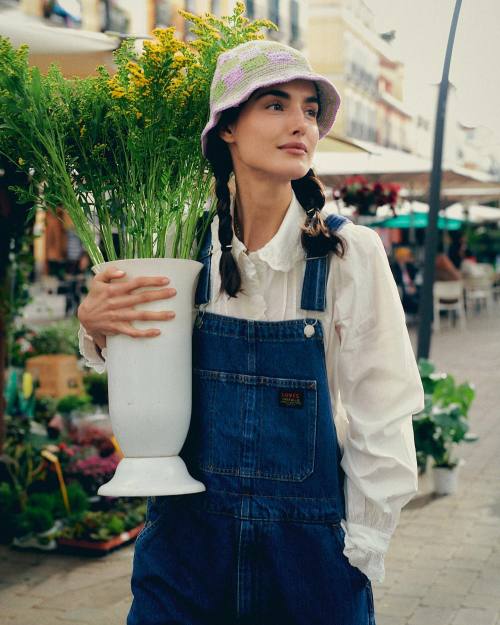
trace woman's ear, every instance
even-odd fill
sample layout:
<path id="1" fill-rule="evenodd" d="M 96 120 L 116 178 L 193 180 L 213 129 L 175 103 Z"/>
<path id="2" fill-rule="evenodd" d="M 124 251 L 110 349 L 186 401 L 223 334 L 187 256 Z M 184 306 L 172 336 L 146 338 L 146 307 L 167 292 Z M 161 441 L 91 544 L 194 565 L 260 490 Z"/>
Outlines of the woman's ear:
<path id="1" fill-rule="evenodd" d="M 222 127 L 221 127 L 218 132 L 218 136 L 224 141 L 227 143 L 233 143 L 234 141 L 234 137 L 233 130 L 231 125 L 226 125 Z"/>

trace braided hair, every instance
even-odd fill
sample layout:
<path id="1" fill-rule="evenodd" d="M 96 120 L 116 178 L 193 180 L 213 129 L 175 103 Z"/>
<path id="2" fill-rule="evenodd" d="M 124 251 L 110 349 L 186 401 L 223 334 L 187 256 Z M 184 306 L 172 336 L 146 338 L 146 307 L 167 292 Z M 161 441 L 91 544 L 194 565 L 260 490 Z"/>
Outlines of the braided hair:
<path id="1" fill-rule="evenodd" d="M 238 117 L 240 106 L 224 110 L 216 127 L 208 134 L 207 149 L 207 158 L 211 165 L 215 181 L 214 188 L 217 200 L 217 213 L 219 220 L 218 234 L 221 247 L 221 256 L 219 266 L 221 281 L 221 292 L 225 292 L 231 297 L 236 297 L 241 290 L 241 277 L 238 266 L 231 252 L 231 244 L 233 235 L 232 218 L 230 211 L 230 194 L 228 184 L 233 168 L 230 152 L 226 142 L 219 137 L 218 130 L 233 123 Z M 327 226 L 320 212 L 324 206 L 326 199 L 323 185 L 311 168 L 306 175 L 299 179 L 291 181 L 293 190 L 306 215 L 306 221 L 301 227 L 301 244 L 309 257 L 325 256 L 329 251 L 342 258 L 346 251 L 346 241 Z"/>

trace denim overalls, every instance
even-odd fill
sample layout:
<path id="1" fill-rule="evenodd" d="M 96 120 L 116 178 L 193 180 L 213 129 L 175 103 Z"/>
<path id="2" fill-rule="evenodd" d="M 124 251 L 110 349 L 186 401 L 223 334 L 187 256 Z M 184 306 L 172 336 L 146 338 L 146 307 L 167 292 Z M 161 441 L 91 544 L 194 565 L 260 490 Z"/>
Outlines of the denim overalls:
<path id="1" fill-rule="evenodd" d="M 146 525 L 136 541 L 131 585 L 134 598 L 126 625 L 376 625 L 371 581 L 343 555 L 344 533 L 339 521 L 345 517 L 344 478 L 329 394 L 321 320 L 313 318 L 278 321 L 255 321 L 198 311 L 193 334 L 193 410 L 188 437 L 181 454 L 192 476 L 206 484 L 206 493 L 149 498 Z M 302 289 L 301 308 L 307 311 L 324 311 L 329 256 L 307 258 Z M 209 229 L 201 257 L 204 266 L 198 283 L 196 303 L 202 305 L 210 300 L 211 235 Z M 331 230 L 338 230 L 348 219 L 333 215 L 326 219 Z"/>

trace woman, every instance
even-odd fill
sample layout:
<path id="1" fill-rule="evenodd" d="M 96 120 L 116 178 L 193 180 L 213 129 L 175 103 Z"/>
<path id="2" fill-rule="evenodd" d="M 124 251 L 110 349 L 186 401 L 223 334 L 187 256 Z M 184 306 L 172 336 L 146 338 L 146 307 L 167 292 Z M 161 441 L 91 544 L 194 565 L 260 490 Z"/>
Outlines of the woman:
<path id="1" fill-rule="evenodd" d="M 149 498 L 146 527 L 136 541 L 132 579 L 133 602 L 127 625 L 169 623 L 199 625 L 247 623 L 253 625 L 298 624 L 373 625 L 375 621 L 371 580 L 384 580 L 383 559 L 402 507 L 417 490 L 417 473 L 411 415 L 423 409 L 423 391 L 404 320 L 404 314 L 381 240 L 373 230 L 323 212 L 325 193 L 311 166 L 318 140 L 330 131 L 341 99 L 328 79 L 313 73 L 302 53 L 276 42 L 254 40 L 220 55 L 211 88 L 210 118 L 202 135 L 202 150 L 214 169 L 217 212 L 199 258 L 204 262 L 195 300 L 199 307 L 193 334 L 193 407 L 190 431 L 181 454 L 193 476 L 206 484 L 207 492 L 191 495 Z M 95 278 L 92 290 L 80 310 L 83 350 L 96 367 L 103 368 L 92 343 L 104 348 L 106 335 L 122 332 L 134 336 L 152 336 L 155 332 L 132 329 L 131 320 L 169 318 L 171 313 L 141 313 L 132 307 L 147 298 L 173 297 L 168 287 L 150 295 L 132 293 L 137 286 L 162 284 L 156 277 L 133 280 L 126 286 L 109 284 L 118 273 L 108 272 Z"/>

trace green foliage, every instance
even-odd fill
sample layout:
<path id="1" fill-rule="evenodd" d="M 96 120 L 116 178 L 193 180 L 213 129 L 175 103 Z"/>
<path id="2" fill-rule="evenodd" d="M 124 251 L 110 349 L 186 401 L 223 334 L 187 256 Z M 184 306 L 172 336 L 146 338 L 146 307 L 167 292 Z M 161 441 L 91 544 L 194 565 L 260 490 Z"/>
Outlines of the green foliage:
<path id="1" fill-rule="evenodd" d="M 278 28 L 267 20 L 249 21 L 244 15 L 245 6 L 238 1 L 232 15 L 219 18 L 207 13 L 202 17 L 180 10 L 180 14 L 192 25 L 193 40 L 186 42 L 176 38 L 174 27 L 154 30 L 155 40 L 145 42 L 143 52 L 138 55 L 131 40 L 125 40 L 114 54 L 117 71 L 112 77 L 104 67 L 98 67 L 96 75 L 81 79 L 66 80 L 56 65 L 52 65 L 45 76 L 28 65 L 28 49 L 23 45 L 16 51 L 6 38 L 0 37 L 0 152 L 26 172 L 32 167 L 34 171 L 29 190 L 16 187 L 19 197 L 40 203 L 37 186 L 43 184 L 42 206 L 51 209 L 64 205 L 83 244 L 95 264 L 118 258 L 155 257 L 196 258 L 198 251 L 197 224 L 207 205 L 212 183 L 208 164 L 201 154 L 200 137 L 209 109 L 210 86 L 218 54 L 246 41 L 265 38 L 259 30 Z M 104 255 L 95 242 L 95 230 L 99 231 L 104 250 Z M 113 241 L 113 231 L 118 233 L 118 250 Z"/>
<path id="2" fill-rule="evenodd" d="M 88 406 L 91 404 L 91 396 L 85 395 L 67 395 L 63 397 L 58 401 L 57 406 L 57 411 L 63 414 L 69 414 L 74 410 L 78 410 Z"/>
<path id="3" fill-rule="evenodd" d="M 30 493 L 22 506 L 13 488 L 7 483 L 0 483 L 0 506 L 2 513 L 0 520 L 0 531 L 4 537 L 10 540 L 15 536 L 19 537 L 27 534 L 44 532 L 53 527 L 56 519 L 65 519 L 68 515 L 60 491 Z M 67 485 L 67 492 L 72 515 L 83 515 L 89 508 L 89 499 L 81 486 L 76 481 Z"/>
<path id="4" fill-rule="evenodd" d="M 37 329 L 27 340 L 30 342 L 32 349 L 29 356 L 51 354 L 66 354 L 79 356 L 78 337 L 78 331 L 79 323 L 76 318 L 68 318 Z"/>
<path id="5" fill-rule="evenodd" d="M 43 424 L 47 424 L 52 418 L 55 414 L 57 409 L 57 400 L 54 398 L 46 396 L 43 396 L 36 398 L 35 407 L 35 420 Z"/>
<path id="6" fill-rule="evenodd" d="M 468 412 L 475 395 L 474 387 L 467 382 L 457 385 L 454 378 L 450 374 L 436 372 L 435 367 L 430 361 L 421 358 L 418 364 L 425 395 L 425 406 L 423 411 L 413 417 L 413 424 L 417 457 L 420 466 L 425 466 L 427 456 L 432 456 L 435 467 L 453 467 L 459 462 L 453 455 L 454 447 L 462 441 L 473 442 L 478 438 L 469 435 Z"/>
<path id="7" fill-rule="evenodd" d="M 108 404 L 108 382 L 106 374 L 99 374 L 95 372 L 90 372 L 85 375 L 83 381 L 86 393 L 90 396 L 92 403 L 99 406 L 104 406 Z"/>
<path id="8" fill-rule="evenodd" d="M 490 225 L 489 227 L 482 225 L 469 230 L 467 241 L 468 246 L 479 262 L 494 264 L 498 255 L 500 255 L 500 228 L 494 228 Z"/>
<path id="9" fill-rule="evenodd" d="M 43 507 L 30 505 L 16 518 L 16 535 L 21 536 L 33 532 L 35 533 L 44 532 L 51 528 L 54 524 L 54 518 L 51 512 Z"/>
<path id="10" fill-rule="evenodd" d="M 65 521 L 65 527 L 61 530 L 60 535 L 69 538 L 96 541 L 105 541 L 124 532 L 134 528 L 143 521 L 145 513 L 145 503 L 128 505 L 123 502 L 120 503 L 116 502 L 116 509 L 109 511 L 92 511 L 81 514 L 73 514 Z"/>

